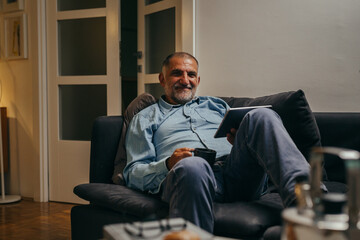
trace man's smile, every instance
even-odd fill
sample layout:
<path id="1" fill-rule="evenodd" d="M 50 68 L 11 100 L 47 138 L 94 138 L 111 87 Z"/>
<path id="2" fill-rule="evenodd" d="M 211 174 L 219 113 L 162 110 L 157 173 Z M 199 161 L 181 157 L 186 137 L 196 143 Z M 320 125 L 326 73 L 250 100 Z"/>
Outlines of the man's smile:
<path id="1" fill-rule="evenodd" d="M 175 84 L 174 87 L 175 90 L 186 90 L 184 89 L 192 90 L 193 87 L 190 85 L 185 86 L 177 84 Z"/>

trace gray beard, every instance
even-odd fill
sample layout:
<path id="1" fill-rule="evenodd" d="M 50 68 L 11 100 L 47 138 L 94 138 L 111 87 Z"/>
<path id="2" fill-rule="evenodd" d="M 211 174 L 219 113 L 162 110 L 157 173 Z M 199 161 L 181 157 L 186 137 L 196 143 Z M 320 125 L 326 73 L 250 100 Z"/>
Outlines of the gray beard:
<path id="1" fill-rule="evenodd" d="M 176 95 L 172 95 L 171 98 L 173 101 L 177 103 L 182 105 L 185 104 L 190 101 L 194 98 L 195 94 L 191 93 L 190 95 L 182 98 L 177 97 Z"/>

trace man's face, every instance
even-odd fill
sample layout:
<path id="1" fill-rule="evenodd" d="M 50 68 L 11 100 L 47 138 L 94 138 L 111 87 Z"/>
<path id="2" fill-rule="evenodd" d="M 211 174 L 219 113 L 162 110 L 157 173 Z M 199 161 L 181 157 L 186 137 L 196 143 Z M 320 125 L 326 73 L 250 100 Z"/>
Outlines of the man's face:
<path id="1" fill-rule="evenodd" d="M 165 91 L 166 101 L 172 104 L 184 104 L 194 98 L 197 88 L 200 82 L 200 76 L 198 76 L 198 66 L 195 60 L 189 57 L 171 57 L 169 66 L 162 69 L 162 73 L 160 73 L 159 78 L 161 84 Z"/>

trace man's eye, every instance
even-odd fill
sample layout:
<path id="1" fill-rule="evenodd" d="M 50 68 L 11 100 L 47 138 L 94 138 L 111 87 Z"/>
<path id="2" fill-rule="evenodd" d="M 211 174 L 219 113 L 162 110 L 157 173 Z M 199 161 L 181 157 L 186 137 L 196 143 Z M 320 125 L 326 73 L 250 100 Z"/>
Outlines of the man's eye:
<path id="1" fill-rule="evenodd" d="M 172 71 L 172 75 L 175 76 L 181 76 L 182 75 L 182 71 Z"/>
<path id="2" fill-rule="evenodd" d="M 193 78 L 197 76 L 196 73 L 189 73 L 188 76 Z"/>

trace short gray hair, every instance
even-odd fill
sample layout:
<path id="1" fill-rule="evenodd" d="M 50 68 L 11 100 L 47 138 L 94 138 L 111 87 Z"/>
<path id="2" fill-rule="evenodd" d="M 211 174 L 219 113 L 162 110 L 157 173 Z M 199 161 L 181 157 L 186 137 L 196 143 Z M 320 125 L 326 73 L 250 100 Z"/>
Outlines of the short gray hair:
<path id="1" fill-rule="evenodd" d="M 174 57 L 181 57 L 192 58 L 197 64 L 198 69 L 199 67 L 199 63 L 197 59 L 192 55 L 186 52 L 175 52 L 171 54 L 166 57 L 162 63 L 162 68 L 164 67 L 168 67 L 170 63 L 170 59 Z"/>

